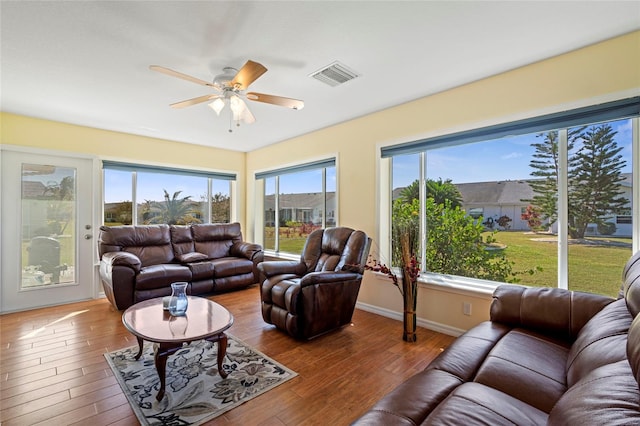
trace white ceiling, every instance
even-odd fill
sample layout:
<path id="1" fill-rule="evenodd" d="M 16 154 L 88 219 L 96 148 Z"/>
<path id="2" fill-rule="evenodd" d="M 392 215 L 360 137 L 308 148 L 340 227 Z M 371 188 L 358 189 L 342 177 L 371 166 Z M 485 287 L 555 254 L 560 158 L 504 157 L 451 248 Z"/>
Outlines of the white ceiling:
<path id="1" fill-rule="evenodd" d="M 1 111 L 99 128 L 245 152 L 524 65 L 629 32 L 640 28 L 640 1 L 388 1 L 256 1 L 4 1 L 0 2 L 1 34 Z M 213 92 L 206 87 L 148 70 L 151 64 L 160 65 L 209 81 L 226 66 L 239 68 L 249 59 L 262 63 L 270 70 L 251 85 L 250 90 L 305 100 L 305 109 L 297 111 L 256 102 L 247 102 L 257 121 L 228 132 L 229 116 L 217 116 L 205 103 L 182 109 L 169 108 L 168 104 Z M 337 60 L 360 73 L 361 77 L 334 88 L 307 76 Z"/>

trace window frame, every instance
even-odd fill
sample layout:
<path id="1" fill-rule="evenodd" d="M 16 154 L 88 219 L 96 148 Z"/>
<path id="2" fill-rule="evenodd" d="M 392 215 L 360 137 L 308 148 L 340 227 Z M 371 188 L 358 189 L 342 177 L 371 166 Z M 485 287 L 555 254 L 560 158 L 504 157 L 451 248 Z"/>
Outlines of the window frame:
<path id="1" fill-rule="evenodd" d="M 177 175 L 197 177 L 206 179 L 207 202 L 205 215 L 207 219 L 202 223 L 211 223 L 213 211 L 212 207 L 213 185 L 213 180 L 228 181 L 229 185 L 228 193 L 229 195 L 229 222 L 233 222 L 237 220 L 236 215 L 237 210 L 234 206 L 234 202 L 236 195 L 237 173 L 208 170 L 163 166 L 141 163 L 135 163 L 107 160 L 102 160 L 102 184 L 103 188 L 102 201 L 102 210 L 101 219 L 104 226 L 105 212 L 105 206 L 106 180 L 104 176 L 106 170 L 113 170 L 127 172 L 131 173 L 132 220 L 132 225 L 138 225 L 138 202 L 137 198 L 138 182 L 138 173 L 156 173 L 164 175 Z"/>
<path id="2" fill-rule="evenodd" d="M 378 159 L 380 174 L 379 196 L 381 201 L 378 209 L 380 242 L 379 247 L 381 258 L 391 259 L 391 240 L 393 155 L 420 154 L 420 206 L 424 204 L 423 196 L 426 179 L 425 154 L 428 150 L 489 140 L 522 134 L 560 130 L 560 157 L 565 163 L 568 156 L 566 141 L 568 128 L 584 124 L 630 119 L 632 126 L 632 182 L 640 182 L 640 96 L 541 116 L 474 129 L 440 135 L 424 139 L 380 147 Z M 568 226 L 566 218 L 568 203 L 566 168 L 562 168 L 559 178 L 559 198 L 561 202 L 558 206 L 558 288 L 568 288 Z M 419 281 L 423 284 L 447 287 L 465 292 L 491 294 L 494 288 L 502 283 L 466 277 L 447 275 L 425 271 L 423 266 Z M 640 218 L 640 183 L 632 187 L 631 217 Z M 632 253 L 640 251 L 640 219 L 632 223 Z M 421 211 L 421 258 L 424 262 L 426 234 L 426 219 Z"/>
<path id="3" fill-rule="evenodd" d="M 327 221 L 329 218 L 333 219 L 333 226 L 339 226 L 338 215 L 339 208 L 338 203 L 338 175 L 337 156 L 334 156 L 306 162 L 289 165 L 283 167 L 256 172 L 254 176 L 256 184 L 256 198 L 261 201 L 256 203 L 256 211 L 261 212 L 257 215 L 255 224 L 256 236 L 259 237 L 264 247 L 265 209 L 266 185 L 265 183 L 267 178 L 274 178 L 274 217 L 275 239 L 274 248 L 264 248 L 264 252 L 268 255 L 284 259 L 299 259 L 300 253 L 293 253 L 285 252 L 280 250 L 279 234 L 280 220 L 279 196 L 280 194 L 280 177 L 284 175 L 314 170 L 321 170 L 322 175 L 323 213 L 320 215 L 322 228 L 327 227 Z M 335 169 L 336 188 L 334 192 L 335 204 L 334 214 L 330 216 L 327 212 L 328 201 L 327 200 L 327 169 L 331 167 Z"/>

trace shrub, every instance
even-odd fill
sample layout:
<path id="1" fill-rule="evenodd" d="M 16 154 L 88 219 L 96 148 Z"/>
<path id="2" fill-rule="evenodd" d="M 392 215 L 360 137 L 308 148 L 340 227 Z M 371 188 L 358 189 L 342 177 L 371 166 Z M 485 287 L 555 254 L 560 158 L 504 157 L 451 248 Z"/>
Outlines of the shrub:
<path id="1" fill-rule="evenodd" d="M 617 229 L 615 223 L 611 222 L 602 222 L 604 223 L 599 223 L 597 226 L 597 230 L 600 235 L 613 235 L 616 231 Z"/>

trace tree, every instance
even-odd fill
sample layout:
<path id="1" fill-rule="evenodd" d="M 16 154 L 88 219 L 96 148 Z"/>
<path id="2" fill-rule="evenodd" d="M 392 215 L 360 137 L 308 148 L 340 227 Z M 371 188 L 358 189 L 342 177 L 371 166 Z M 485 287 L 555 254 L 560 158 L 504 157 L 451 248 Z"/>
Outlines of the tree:
<path id="1" fill-rule="evenodd" d="M 493 235 L 496 231 L 483 238 L 484 227 L 458 207 L 451 207 L 451 203 L 447 201 L 443 204 L 436 204 L 433 199 L 428 199 L 425 207 L 427 219 L 426 269 L 433 272 L 506 282 L 517 282 L 516 276 L 512 269 L 513 263 L 508 261 L 502 251 L 487 250 L 487 246 L 495 241 Z"/>
<path id="2" fill-rule="evenodd" d="M 434 200 L 436 204 L 444 204 L 448 199 L 450 202 L 452 207 L 457 207 L 462 205 L 462 197 L 457 187 L 452 182 L 450 178 L 444 181 L 440 177 L 438 180 L 428 179 L 426 181 L 426 197 Z M 415 199 L 419 199 L 419 181 L 417 179 L 409 185 L 401 190 L 399 197 L 404 203 L 409 204 Z"/>
<path id="3" fill-rule="evenodd" d="M 554 131 L 544 134 L 539 134 L 535 137 L 543 138 L 542 142 L 531 144 L 536 149 L 529 166 L 535 169 L 530 175 L 539 179 L 529 181 L 530 186 L 535 194 L 531 200 L 522 200 L 530 203 L 535 206 L 537 212 L 540 216 L 540 220 L 545 220 L 551 225 L 557 221 L 557 201 L 559 162 L 558 154 L 558 132 Z"/>
<path id="4" fill-rule="evenodd" d="M 450 199 L 440 204 L 432 198 L 427 198 L 425 205 L 427 228 L 425 267 L 426 271 L 507 282 L 517 282 L 517 274 L 512 269 L 513 263 L 508 261 L 502 251 L 489 251 L 486 246 L 495 241 L 492 234 L 483 239 L 484 227 L 458 207 L 452 207 Z M 411 203 L 406 203 L 400 198 L 393 204 L 393 217 L 394 241 L 392 257 L 392 265 L 400 266 L 401 256 L 398 241 L 397 229 L 416 230 L 408 233 L 415 252 L 419 246 L 419 200 L 413 199 Z"/>
<path id="5" fill-rule="evenodd" d="M 156 214 L 149 219 L 149 223 L 183 224 L 192 223 L 199 223 L 201 221 L 192 215 L 192 205 L 190 201 L 191 196 L 178 198 L 182 191 L 177 191 L 170 197 L 168 191 L 164 190 L 164 202 L 157 203 L 152 207 L 152 211 Z"/>
<path id="6" fill-rule="evenodd" d="M 132 225 L 132 201 L 124 201 L 116 204 L 114 211 L 115 215 L 114 215 L 116 220 L 124 225 Z"/>
<path id="7" fill-rule="evenodd" d="M 462 196 L 456 186 L 452 183 L 451 179 L 442 180 L 442 177 L 437 180 L 427 179 L 426 184 L 426 197 L 433 199 L 436 204 L 443 205 L 448 201 L 450 204 L 450 208 L 462 207 Z"/>
<path id="8" fill-rule="evenodd" d="M 49 233 L 56 235 L 63 235 L 67 226 L 74 216 L 74 206 L 72 202 L 75 200 L 75 179 L 71 176 L 65 176 L 58 182 L 52 182 L 47 185 L 43 191 L 42 196 L 47 201 L 47 216 Z"/>
<path id="9" fill-rule="evenodd" d="M 621 172 L 625 162 L 619 153 L 621 149 L 614 139 L 615 133 L 609 123 L 591 127 L 587 130 L 586 126 L 570 130 L 568 136 L 568 189 L 568 215 L 569 235 L 573 238 L 583 238 L 588 225 L 592 223 L 601 224 L 607 216 L 619 212 L 628 202 L 621 194 L 618 184 L 622 181 Z M 536 150 L 530 165 L 535 170 L 530 174 L 541 179 L 528 181 L 536 195 L 529 201 L 540 214 L 540 218 L 551 224 L 557 220 L 557 201 L 559 168 L 558 151 L 558 133 L 554 131 L 538 135 L 544 138 L 543 142 L 531 144 Z"/>
<path id="10" fill-rule="evenodd" d="M 402 189 L 399 194 L 399 199 L 405 204 L 411 204 L 415 200 L 419 199 L 420 189 L 419 184 L 419 180 L 416 180 Z"/>
<path id="11" fill-rule="evenodd" d="M 592 223 L 599 225 L 603 224 L 607 216 L 619 213 L 624 209 L 628 202 L 620 188 L 620 182 L 624 180 L 621 174 L 622 169 L 626 163 L 619 151 L 623 150 L 614 139 L 616 133 L 608 123 L 591 127 L 583 133 L 580 147 L 570 158 L 568 177 L 569 189 L 569 196 L 568 219 L 569 233 L 572 238 L 583 238 L 588 225 Z"/>
<path id="12" fill-rule="evenodd" d="M 212 212 L 211 217 L 211 221 L 214 223 L 228 223 L 230 220 L 230 197 L 219 192 L 211 196 L 211 208 Z"/>

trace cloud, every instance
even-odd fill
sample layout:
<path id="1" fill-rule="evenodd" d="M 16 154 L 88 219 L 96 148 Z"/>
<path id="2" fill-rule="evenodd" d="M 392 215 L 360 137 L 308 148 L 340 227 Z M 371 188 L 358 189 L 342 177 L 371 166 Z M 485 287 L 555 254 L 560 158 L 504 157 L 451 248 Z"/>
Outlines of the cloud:
<path id="1" fill-rule="evenodd" d="M 519 152 L 514 152 L 507 154 L 500 157 L 500 159 L 505 160 L 517 158 L 519 158 L 523 156 L 523 154 Z"/>

